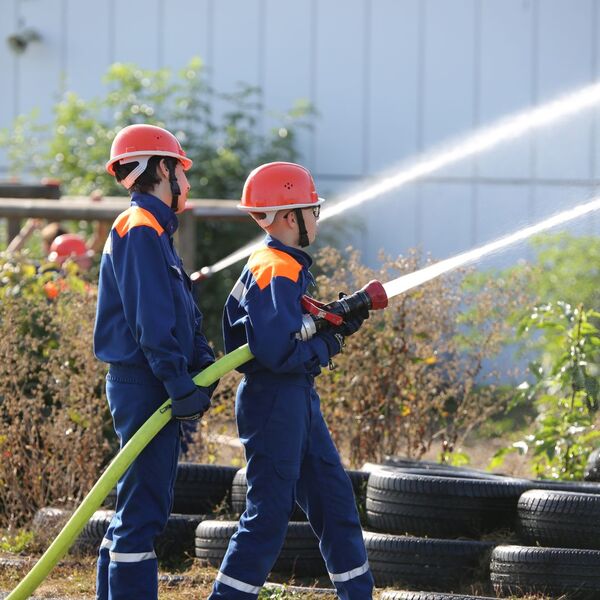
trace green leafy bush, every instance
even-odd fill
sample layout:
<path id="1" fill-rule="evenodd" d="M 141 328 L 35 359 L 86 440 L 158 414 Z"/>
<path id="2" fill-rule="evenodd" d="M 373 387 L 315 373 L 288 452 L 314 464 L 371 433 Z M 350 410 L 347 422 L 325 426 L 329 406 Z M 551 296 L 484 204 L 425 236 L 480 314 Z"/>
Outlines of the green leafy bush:
<path id="1" fill-rule="evenodd" d="M 553 302 L 562 301 L 575 306 L 582 304 L 586 307 L 600 309 L 600 238 L 596 236 L 575 236 L 565 232 L 538 236 L 531 241 L 536 256 L 530 276 L 530 288 L 542 302 Z"/>
<path id="2" fill-rule="evenodd" d="M 529 369 L 535 381 L 522 383 L 515 398 L 516 403 L 534 403 L 537 410 L 537 416 L 525 438 L 497 452 L 491 466 L 498 466 L 509 452 L 531 453 L 533 470 L 536 476 L 558 479 L 582 479 L 584 467 L 590 452 L 597 446 L 600 439 L 600 421 L 598 414 L 600 387 L 600 331 L 591 322 L 600 318 L 600 313 L 560 301 L 537 307 L 522 320 L 518 333 L 523 337 L 537 337 L 535 345 L 544 349 L 541 360 L 531 363 Z"/>

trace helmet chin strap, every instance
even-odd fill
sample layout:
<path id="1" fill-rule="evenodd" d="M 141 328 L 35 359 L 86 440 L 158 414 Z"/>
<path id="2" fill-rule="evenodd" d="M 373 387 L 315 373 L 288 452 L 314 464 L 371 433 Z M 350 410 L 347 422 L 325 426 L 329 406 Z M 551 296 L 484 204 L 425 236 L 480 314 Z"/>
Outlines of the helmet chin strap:
<path id="1" fill-rule="evenodd" d="M 302 209 L 298 208 L 294 210 L 298 224 L 299 232 L 299 242 L 301 247 L 306 247 L 310 245 L 308 234 L 306 227 L 304 218 L 301 210 Z"/>
<path id="2" fill-rule="evenodd" d="M 174 167 L 171 163 L 171 161 L 166 161 L 166 164 L 169 176 L 169 181 L 172 195 L 171 208 L 172 212 L 177 212 L 178 204 L 178 199 L 181 194 L 181 190 L 177 181 L 176 174 L 176 164 Z"/>

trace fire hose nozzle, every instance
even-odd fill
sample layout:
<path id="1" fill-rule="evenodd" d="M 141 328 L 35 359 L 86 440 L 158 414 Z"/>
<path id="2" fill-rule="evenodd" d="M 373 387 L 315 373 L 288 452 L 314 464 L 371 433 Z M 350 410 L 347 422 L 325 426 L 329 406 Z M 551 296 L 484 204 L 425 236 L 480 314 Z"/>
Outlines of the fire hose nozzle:
<path id="1" fill-rule="evenodd" d="M 386 308 L 388 305 L 388 297 L 382 283 L 377 280 L 372 280 L 362 288 L 359 292 L 364 292 L 369 299 L 371 306 L 370 304 L 369 310 L 378 310 Z"/>
<path id="2" fill-rule="evenodd" d="M 317 306 L 317 312 L 307 306 L 315 304 L 315 301 L 303 302 L 303 307 L 308 309 L 310 313 L 303 316 L 301 329 L 296 335 L 297 339 L 305 341 L 311 338 L 319 331 L 336 326 L 335 317 L 343 319 L 354 314 L 359 314 L 371 310 L 379 310 L 388 307 L 388 297 L 381 282 L 372 280 L 358 291 L 348 296 L 343 296 L 339 299 L 328 304 Z"/>
<path id="3" fill-rule="evenodd" d="M 342 296 L 339 300 L 329 303 L 325 308 L 335 314 L 346 315 L 350 315 L 354 313 L 360 313 L 366 310 L 378 310 L 388 307 L 388 297 L 382 284 L 377 280 L 372 280 L 362 288 L 356 292 L 348 296 Z"/>

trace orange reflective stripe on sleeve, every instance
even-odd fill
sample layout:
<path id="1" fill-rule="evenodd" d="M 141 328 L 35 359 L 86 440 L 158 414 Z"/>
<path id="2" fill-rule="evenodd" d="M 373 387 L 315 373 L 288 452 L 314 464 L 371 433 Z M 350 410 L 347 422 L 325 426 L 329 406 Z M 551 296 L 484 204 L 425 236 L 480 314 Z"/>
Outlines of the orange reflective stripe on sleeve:
<path id="1" fill-rule="evenodd" d="M 141 226 L 146 226 L 154 229 L 159 236 L 165 231 L 153 215 L 149 211 L 137 206 L 133 206 L 117 217 L 113 227 L 121 238 L 125 236 L 131 229 Z"/>
<path id="2" fill-rule="evenodd" d="M 248 268 L 252 273 L 257 284 L 261 290 L 267 287 L 274 277 L 280 276 L 285 277 L 295 282 L 297 281 L 302 267 L 295 259 L 285 252 L 269 247 L 265 247 L 254 252 L 251 256 L 248 262 Z"/>

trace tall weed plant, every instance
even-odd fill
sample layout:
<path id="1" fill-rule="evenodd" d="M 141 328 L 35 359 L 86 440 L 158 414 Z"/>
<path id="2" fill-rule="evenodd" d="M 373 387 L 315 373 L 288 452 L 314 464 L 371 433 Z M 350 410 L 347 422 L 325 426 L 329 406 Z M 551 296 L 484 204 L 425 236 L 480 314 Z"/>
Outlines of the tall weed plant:
<path id="1" fill-rule="evenodd" d="M 531 377 L 520 385 L 514 400 L 515 404 L 523 403 L 535 405 L 537 415 L 523 438 L 498 451 L 492 461 L 492 467 L 499 466 L 511 451 L 530 455 L 535 476 L 553 479 L 582 479 L 586 462 L 591 451 L 600 444 L 600 417 L 598 412 L 600 397 L 600 331 L 593 323 L 600 319 L 600 312 L 559 301 L 538 306 L 522 320 L 518 332 L 521 338 L 534 339 L 535 347 L 544 349 L 539 359 L 530 363 L 529 370 Z"/>

